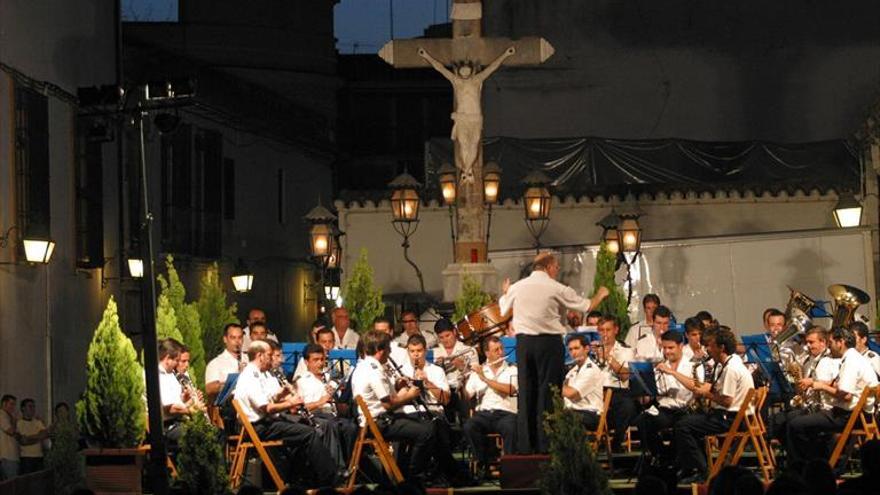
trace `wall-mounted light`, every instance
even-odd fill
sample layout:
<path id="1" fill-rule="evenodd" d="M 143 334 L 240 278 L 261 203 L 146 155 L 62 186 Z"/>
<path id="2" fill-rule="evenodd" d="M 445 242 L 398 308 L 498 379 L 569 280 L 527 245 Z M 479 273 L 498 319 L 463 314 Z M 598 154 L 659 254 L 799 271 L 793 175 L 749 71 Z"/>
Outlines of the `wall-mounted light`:
<path id="1" fill-rule="evenodd" d="M 30 263 L 35 263 L 44 264 L 48 263 L 55 249 L 55 242 L 47 238 L 27 237 L 22 240 L 26 259 Z"/>
<path id="2" fill-rule="evenodd" d="M 839 199 L 833 210 L 833 214 L 836 225 L 840 228 L 845 228 L 856 227 L 860 225 L 863 208 L 861 204 L 851 192 L 844 192 L 839 195 Z"/>
<path id="3" fill-rule="evenodd" d="M 536 170 L 527 175 L 521 182 L 525 187 L 523 195 L 523 203 L 525 211 L 525 220 L 528 228 L 535 240 L 535 245 L 536 249 L 540 249 L 540 238 L 548 226 L 552 201 L 552 197 L 549 189 L 551 181 L 543 172 Z"/>
<path id="4" fill-rule="evenodd" d="M 252 288 L 254 277 L 253 273 L 247 267 L 243 259 L 239 258 L 232 276 L 231 279 L 236 292 L 243 293 L 249 292 Z"/>
<path id="5" fill-rule="evenodd" d="M 131 257 L 133 258 L 128 258 L 127 262 L 129 271 L 131 277 L 136 278 L 143 278 L 144 268 L 143 260 L 140 258 Z"/>

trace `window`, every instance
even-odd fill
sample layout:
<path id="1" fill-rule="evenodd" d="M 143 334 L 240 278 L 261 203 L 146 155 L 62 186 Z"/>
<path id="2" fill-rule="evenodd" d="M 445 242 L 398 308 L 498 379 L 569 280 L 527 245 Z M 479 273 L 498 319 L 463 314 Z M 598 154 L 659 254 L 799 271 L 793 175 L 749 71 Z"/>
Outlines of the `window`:
<path id="1" fill-rule="evenodd" d="M 226 157 L 224 160 L 224 175 L 223 179 L 224 193 L 224 218 L 227 220 L 235 220 L 235 192 L 236 188 L 235 179 L 235 161 Z"/>
<path id="2" fill-rule="evenodd" d="M 106 125 L 86 120 L 79 120 L 77 127 L 76 157 L 74 165 L 75 205 L 76 263 L 78 268 L 97 268 L 103 266 L 104 259 L 103 246 L 103 211 L 102 164 L 103 143 L 107 141 Z"/>
<path id="3" fill-rule="evenodd" d="M 29 235 L 50 236 L 49 155 L 48 112 L 48 102 L 45 96 L 29 88 L 23 87 L 15 87 L 15 155 L 16 199 L 18 235 L 22 237 Z"/>
<path id="4" fill-rule="evenodd" d="M 193 254 L 193 208 L 192 195 L 193 181 L 191 140 L 192 130 L 191 125 L 181 124 L 175 132 L 163 135 L 161 139 L 162 181 L 162 211 L 161 236 L 164 250 L 172 253 Z"/>
<path id="5" fill-rule="evenodd" d="M 207 257 L 219 257 L 222 238 L 222 199 L 223 190 L 222 185 L 223 175 L 222 136 L 219 132 L 212 130 L 201 130 L 196 137 L 196 175 L 198 182 L 193 192 L 196 206 L 195 219 L 196 223 L 195 254 Z"/>

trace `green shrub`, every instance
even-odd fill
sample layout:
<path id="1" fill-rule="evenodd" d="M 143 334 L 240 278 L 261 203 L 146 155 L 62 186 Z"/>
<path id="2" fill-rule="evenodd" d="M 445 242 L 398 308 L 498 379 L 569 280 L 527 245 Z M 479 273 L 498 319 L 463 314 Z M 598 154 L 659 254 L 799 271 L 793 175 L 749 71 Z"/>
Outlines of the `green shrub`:
<path id="1" fill-rule="evenodd" d="M 462 280 L 461 292 L 455 301 L 455 311 L 453 317 L 453 321 L 459 321 L 474 311 L 490 303 L 492 299 L 490 295 L 482 290 L 481 284 L 468 274 L 465 274 Z"/>
<path id="2" fill-rule="evenodd" d="M 367 260 L 367 250 L 362 248 L 358 260 L 351 271 L 351 275 L 345 282 L 342 289 L 343 300 L 344 306 L 348 309 L 349 315 L 355 329 L 361 333 L 371 329 L 374 320 L 384 314 L 385 306 L 382 300 L 382 293 L 380 288 L 373 286 L 373 269 Z"/>
<path id="3" fill-rule="evenodd" d="M 230 323 L 238 323 L 236 302 L 227 307 L 227 295 L 220 283 L 218 266 L 215 262 L 206 272 L 200 282 L 200 289 L 199 298 L 196 304 L 202 326 L 202 337 L 206 360 L 223 352 L 224 346 L 222 339 L 225 326 Z"/>
<path id="4" fill-rule="evenodd" d="M 609 314 L 616 317 L 620 326 L 620 331 L 617 339 L 623 341 L 631 325 L 628 311 L 627 298 L 622 289 L 615 280 L 615 269 L 617 265 L 617 256 L 609 251 L 603 241 L 597 254 L 596 271 L 594 278 L 593 291 L 594 295 L 600 286 L 606 287 L 609 291 L 609 296 L 602 301 L 597 309 L 604 314 Z"/>
<path id="5" fill-rule="evenodd" d="M 221 445 L 217 440 L 217 430 L 207 419 L 204 414 L 194 414 L 184 422 L 182 436 L 179 443 L 179 450 L 176 460 L 176 465 L 179 474 L 178 481 L 186 487 L 187 493 L 195 495 L 213 495 L 229 493 L 229 482 L 224 455 Z"/>
<path id="6" fill-rule="evenodd" d="M 105 448 L 132 448 L 139 445 L 145 434 L 144 382 L 142 369 L 131 341 L 124 334 L 120 328 L 116 303 L 111 297 L 87 351 L 87 384 L 81 400 L 76 403 L 77 417 L 81 430 L 91 442 Z"/>
<path id="7" fill-rule="evenodd" d="M 84 459 L 79 450 L 79 431 L 71 420 L 58 420 L 51 428 L 51 447 L 46 456 L 46 467 L 53 471 L 54 494 L 63 495 L 69 494 L 74 490 L 83 486 L 85 482 L 84 471 Z"/>
<path id="8" fill-rule="evenodd" d="M 169 254 L 166 259 L 167 279 L 161 275 L 158 276 L 162 294 L 166 295 L 177 319 L 177 327 L 182 338 L 181 342 L 187 346 L 190 352 L 190 376 L 197 386 L 203 381 L 206 364 L 205 350 L 203 345 L 202 326 L 196 303 L 186 303 L 186 291 L 173 264 L 173 257 Z"/>

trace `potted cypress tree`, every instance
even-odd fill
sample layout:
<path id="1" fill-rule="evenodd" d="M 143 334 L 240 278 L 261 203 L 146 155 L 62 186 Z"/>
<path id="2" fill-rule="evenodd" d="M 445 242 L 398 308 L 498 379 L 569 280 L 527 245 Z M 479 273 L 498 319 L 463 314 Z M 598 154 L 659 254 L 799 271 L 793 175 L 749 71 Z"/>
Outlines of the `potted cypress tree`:
<path id="1" fill-rule="evenodd" d="M 90 344 L 87 355 L 87 385 L 81 399 L 76 404 L 77 421 L 90 446 L 83 453 L 86 458 L 86 477 L 89 488 L 97 492 L 111 493 L 116 492 L 140 493 L 144 450 L 139 448 L 146 432 L 143 371 L 133 345 L 120 328 L 116 303 L 111 297 Z"/>
<path id="2" fill-rule="evenodd" d="M 492 302 L 492 297 L 487 293 L 482 290 L 481 284 L 468 274 L 465 274 L 462 281 L 461 291 L 458 297 L 455 301 L 455 309 L 453 317 L 453 321 L 458 321 L 464 318 L 471 313 Z"/>
<path id="3" fill-rule="evenodd" d="M 227 306 L 227 298 L 226 293 L 220 283 L 218 266 L 215 262 L 204 274 L 200 282 L 199 298 L 196 304 L 202 326 L 202 336 L 206 360 L 207 361 L 224 351 L 222 339 L 225 325 L 229 323 L 240 323 L 236 316 L 237 310 L 237 304 L 233 303 Z"/>
<path id="4" fill-rule="evenodd" d="M 631 325 L 628 312 L 627 299 L 616 279 L 617 255 L 608 250 L 606 244 L 601 242 L 597 256 L 593 293 L 603 286 L 609 289 L 609 294 L 596 309 L 604 314 L 609 314 L 615 316 L 619 323 L 620 329 L 618 340 L 623 341 Z"/>
<path id="5" fill-rule="evenodd" d="M 348 311 L 355 330 L 362 333 L 370 330 L 375 319 L 384 314 L 385 306 L 382 300 L 382 289 L 374 286 L 373 277 L 374 271 L 367 258 L 367 250 L 362 248 L 358 259 L 342 289 L 343 300 Z"/>

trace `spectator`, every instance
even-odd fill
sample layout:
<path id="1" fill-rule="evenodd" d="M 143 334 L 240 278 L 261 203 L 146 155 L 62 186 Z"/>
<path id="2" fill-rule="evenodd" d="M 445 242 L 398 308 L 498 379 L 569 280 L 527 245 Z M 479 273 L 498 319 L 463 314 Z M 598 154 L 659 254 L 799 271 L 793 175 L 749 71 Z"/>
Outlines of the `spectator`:
<path id="1" fill-rule="evenodd" d="M 43 421 L 35 416 L 36 411 L 34 399 L 27 398 L 21 401 L 21 417 L 17 422 L 17 430 L 19 434 L 20 454 L 20 474 L 27 474 L 42 470 L 44 466 L 44 455 L 49 432 Z"/>
<path id="2" fill-rule="evenodd" d="M 11 479 L 17 476 L 19 472 L 19 462 L 20 458 L 18 441 L 20 436 L 16 428 L 16 397 L 11 395 L 3 395 L 0 401 L 0 479 L 7 480 Z"/>

